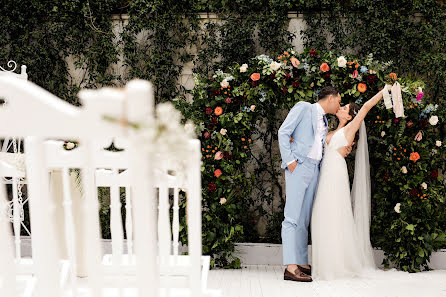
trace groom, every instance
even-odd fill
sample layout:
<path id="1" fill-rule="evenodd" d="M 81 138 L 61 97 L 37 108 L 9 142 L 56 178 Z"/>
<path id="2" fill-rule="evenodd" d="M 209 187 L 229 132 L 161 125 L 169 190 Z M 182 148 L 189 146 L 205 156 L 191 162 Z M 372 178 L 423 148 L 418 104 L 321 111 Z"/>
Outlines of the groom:
<path id="1" fill-rule="evenodd" d="M 325 114 L 336 114 L 340 107 L 341 97 L 337 89 L 331 86 L 322 88 L 318 96 L 318 102 L 314 104 L 302 101 L 297 103 L 290 111 L 278 132 L 279 145 L 282 159 L 282 167 L 285 171 L 286 193 L 286 201 L 282 226 L 283 264 L 287 266 L 284 273 L 284 280 L 311 282 L 311 268 L 308 261 L 308 230 L 316 187 L 318 183 L 320 164 L 324 154 L 323 149 L 328 126 Z M 343 147 L 339 152 L 345 157 L 351 151 L 351 147 Z M 291 137 L 294 141 L 290 142 Z"/>

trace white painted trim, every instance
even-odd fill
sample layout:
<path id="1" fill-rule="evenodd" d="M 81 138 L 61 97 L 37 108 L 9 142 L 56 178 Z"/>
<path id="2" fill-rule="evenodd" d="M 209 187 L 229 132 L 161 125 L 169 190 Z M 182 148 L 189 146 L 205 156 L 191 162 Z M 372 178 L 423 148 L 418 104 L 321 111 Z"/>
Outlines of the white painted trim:
<path id="1" fill-rule="evenodd" d="M 281 244 L 257 243 L 236 243 L 236 255 L 241 258 L 242 265 L 282 265 L 282 248 Z M 433 253 L 431 257 L 430 268 L 435 269 L 439 269 L 446 270 L 446 249 L 441 250 Z M 22 236 L 22 257 L 31 257 L 31 240 L 29 236 Z M 383 251 L 378 249 L 374 249 L 375 263 L 380 267 L 384 255 Z M 107 254 L 111 253 L 111 239 L 102 239 L 103 254 Z M 179 254 L 187 250 L 185 247 L 180 245 L 179 250 Z M 309 246 L 309 257 L 311 260 L 311 246 Z M 124 250 L 126 250 L 126 240 L 124 240 Z"/>

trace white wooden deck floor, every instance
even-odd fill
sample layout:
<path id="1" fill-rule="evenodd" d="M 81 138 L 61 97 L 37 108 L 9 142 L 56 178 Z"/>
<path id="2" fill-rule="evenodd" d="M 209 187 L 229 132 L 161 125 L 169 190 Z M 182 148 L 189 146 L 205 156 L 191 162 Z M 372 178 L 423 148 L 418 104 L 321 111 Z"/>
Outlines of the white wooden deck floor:
<path id="1" fill-rule="evenodd" d="M 246 266 L 241 269 L 235 270 L 214 269 L 210 271 L 208 285 L 209 289 L 221 289 L 223 297 L 311 297 L 315 296 L 328 297 L 387 297 L 404 297 L 412 296 L 417 297 L 437 297 L 446 296 L 446 270 L 440 270 L 408 274 L 410 273 L 387 271 L 380 272 L 376 278 L 348 280 L 324 281 L 314 281 L 310 283 L 306 283 L 287 281 L 283 281 L 284 266 L 252 265 L 254 266 Z"/>

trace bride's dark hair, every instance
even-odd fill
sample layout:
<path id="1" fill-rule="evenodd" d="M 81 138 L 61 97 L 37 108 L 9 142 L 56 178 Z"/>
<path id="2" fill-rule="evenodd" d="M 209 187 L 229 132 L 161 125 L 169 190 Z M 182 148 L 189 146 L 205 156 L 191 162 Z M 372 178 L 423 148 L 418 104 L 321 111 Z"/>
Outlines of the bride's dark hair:
<path id="1" fill-rule="evenodd" d="M 360 106 L 357 104 L 353 102 L 350 102 L 349 105 L 349 115 L 352 117 L 350 121 L 353 120 L 358 113 L 360 109 Z M 353 147 L 352 146 L 352 150 L 356 150 L 357 145 L 359 138 L 359 130 L 358 130 L 355 135 L 354 142 L 355 143 Z"/>

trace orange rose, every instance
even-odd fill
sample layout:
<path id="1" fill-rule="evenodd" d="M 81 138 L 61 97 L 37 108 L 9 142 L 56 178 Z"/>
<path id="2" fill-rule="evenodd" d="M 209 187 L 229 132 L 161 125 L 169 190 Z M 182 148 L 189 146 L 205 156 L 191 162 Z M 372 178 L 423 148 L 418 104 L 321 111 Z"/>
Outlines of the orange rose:
<path id="1" fill-rule="evenodd" d="M 414 152 L 410 154 L 410 160 L 414 162 L 415 162 L 420 159 L 420 155 L 416 152 Z"/>
<path id="2" fill-rule="evenodd" d="M 218 170 L 215 170 L 214 174 L 217 178 L 222 175 L 222 171 L 220 169 L 216 169 Z"/>
<path id="3" fill-rule="evenodd" d="M 397 75 L 394 73 L 390 73 L 389 76 L 391 79 L 396 80 L 397 80 Z"/>
<path id="4" fill-rule="evenodd" d="M 367 89 L 367 88 L 366 84 L 362 83 L 359 83 L 357 87 L 359 92 L 364 93 Z"/>
<path id="5" fill-rule="evenodd" d="M 320 69 L 322 72 L 326 72 L 330 70 L 330 68 L 327 63 L 322 63 L 320 67 Z"/>
<path id="6" fill-rule="evenodd" d="M 214 113 L 218 116 L 221 115 L 223 111 L 222 107 L 216 107 L 214 112 L 216 112 Z"/>
<path id="7" fill-rule="evenodd" d="M 253 73 L 250 78 L 254 81 L 258 81 L 260 78 L 260 74 L 258 73 Z"/>

